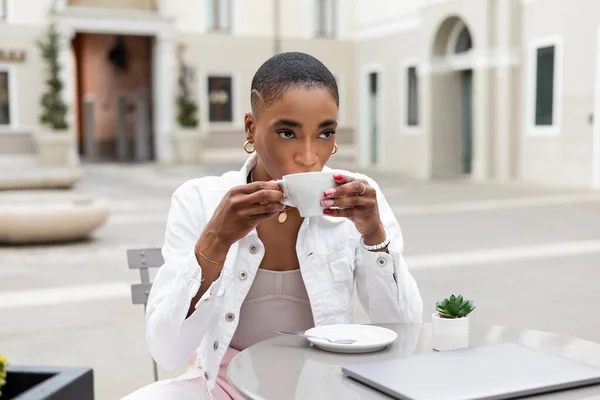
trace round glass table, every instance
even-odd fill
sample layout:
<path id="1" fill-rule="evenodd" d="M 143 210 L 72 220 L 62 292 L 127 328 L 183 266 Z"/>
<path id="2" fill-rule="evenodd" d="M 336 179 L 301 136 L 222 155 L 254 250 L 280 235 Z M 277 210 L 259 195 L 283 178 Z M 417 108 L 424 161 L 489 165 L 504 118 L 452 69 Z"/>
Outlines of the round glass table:
<path id="1" fill-rule="evenodd" d="M 363 354 L 341 354 L 323 351 L 311 345 L 306 339 L 299 337 L 281 336 L 261 342 L 244 350 L 235 356 L 228 367 L 228 379 L 237 390 L 249 399 L 272 400 L 313 400 L 328 399 L 361 400 L 390 399 L 390 397 L 343 375 L 340 368 L 347 364 L 395 358 L 421 353 L 432 352 L 431 323 L 422 324 L 376 324 L 398 332 L 398 339 L 387 348 L 378 352 Z M 595 366 L 600 368 L 600 344 L 576 338 L 553 333 L 523 329 L 517 329 L 500 326 L 488 326 L 472 324 L 469 339 L 469 346 L 483 345 L 504 342 L 515 342 L 528 347 L 543 350 L 561 356 Z M 581 399 L 600 398 L 600 385 L 586 387 L 536 396 L 545 399 Z M 430 379 L 434 384 L 435 376 L 428 377 L 424 371 L 424 379 Z"/>

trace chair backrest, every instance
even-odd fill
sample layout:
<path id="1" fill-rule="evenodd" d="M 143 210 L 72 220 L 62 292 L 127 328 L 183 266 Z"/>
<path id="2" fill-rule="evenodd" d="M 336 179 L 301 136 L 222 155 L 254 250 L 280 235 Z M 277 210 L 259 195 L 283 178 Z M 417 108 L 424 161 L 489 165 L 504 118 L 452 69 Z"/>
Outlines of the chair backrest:
<path id="1" fill-rule="evenodd" d="M 161 248 L 147 248 L 145 249 L 127 249 L 127 259 L 129 269 L 139 269 L 140 273 L 141 283 L 136 283 L 131 285 L 132 304 L 143 304 L 145 312 L 152 284 L 149 273 L 149 268 L 158 268 L 162 266 L 164 262 L 162 255 Z M 152 358 L 154 382 L 158 381 L 158 373 L 156 361 Z"/>
<path id="2" fill-rule="evenodd" d="M 149 273 L 149 268 L 158 268 L 162 266 L 164 262 L 161 251 L 161 248 L 148 248 L 144 249 L 127 249 L 127 259 L 129 269 L 139 269 L 140 275 L 141 283 L 132 284 L 131 286 L 132 304 L 143 304 L 146 306 L 152 284 Z"/>

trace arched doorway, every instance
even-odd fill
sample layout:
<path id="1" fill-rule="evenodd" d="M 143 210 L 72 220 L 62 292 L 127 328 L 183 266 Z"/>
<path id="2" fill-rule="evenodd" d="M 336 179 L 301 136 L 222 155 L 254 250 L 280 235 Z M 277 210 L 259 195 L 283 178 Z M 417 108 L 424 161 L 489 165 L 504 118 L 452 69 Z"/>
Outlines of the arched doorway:
<path id="1" fill-rule="evenodd" d="M 473 108 L 473 52 L 474 44 L 471 32 L 465 22 L 460 17 L 454 16 L 445 20 L 439 27 L 434 40 L 432 52 L 432 87 L 431 107 L 432 173 L 433 177 L 451 177 L 470 176 L 473 170 L 474 151 Z"/>

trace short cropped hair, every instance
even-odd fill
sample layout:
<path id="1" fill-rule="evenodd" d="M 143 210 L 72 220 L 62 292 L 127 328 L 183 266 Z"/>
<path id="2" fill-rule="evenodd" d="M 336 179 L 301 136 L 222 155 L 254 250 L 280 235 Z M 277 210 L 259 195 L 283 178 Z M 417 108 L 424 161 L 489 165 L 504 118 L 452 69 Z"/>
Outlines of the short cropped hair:
<path id="1" fill-rule="evenodd" d="M 257 113 L 261 107 L 268 107 L 281 98 L 288 88 L 297 87 L 309 89 L 321 87 L 328 90 L 339 108 L 339 94 L 336 79 L 326 66 L 316 58 L 308 54 L 299 52 L 284 52 L 271 57 L 261 65 L 253 77 L 251 85 L 251 105 L 253 113 Z"/>

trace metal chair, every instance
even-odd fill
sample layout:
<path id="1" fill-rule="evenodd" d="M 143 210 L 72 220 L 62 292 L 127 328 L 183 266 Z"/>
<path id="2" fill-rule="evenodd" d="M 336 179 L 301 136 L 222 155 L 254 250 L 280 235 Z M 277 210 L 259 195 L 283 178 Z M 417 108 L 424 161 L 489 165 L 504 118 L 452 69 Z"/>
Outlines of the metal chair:
<path id="1" fill-rule="evenodd" d="M 141 283 L 136 283 L 131 285 L 132 304 L 144 304 L 144 313 L 145 315 L 149 295 L 153 283 L 150 281 L 149 268 L 158 268 L 162 266 L 164 262 L 160 248 L 147 248 L 145 249 L 127 249 L 127 259 L 129 269 L 139 269 L 140 273 Z M 153 367 L 154 381 L 158 380 L 157 364 L 154 359 L 152 359 Z"/>

